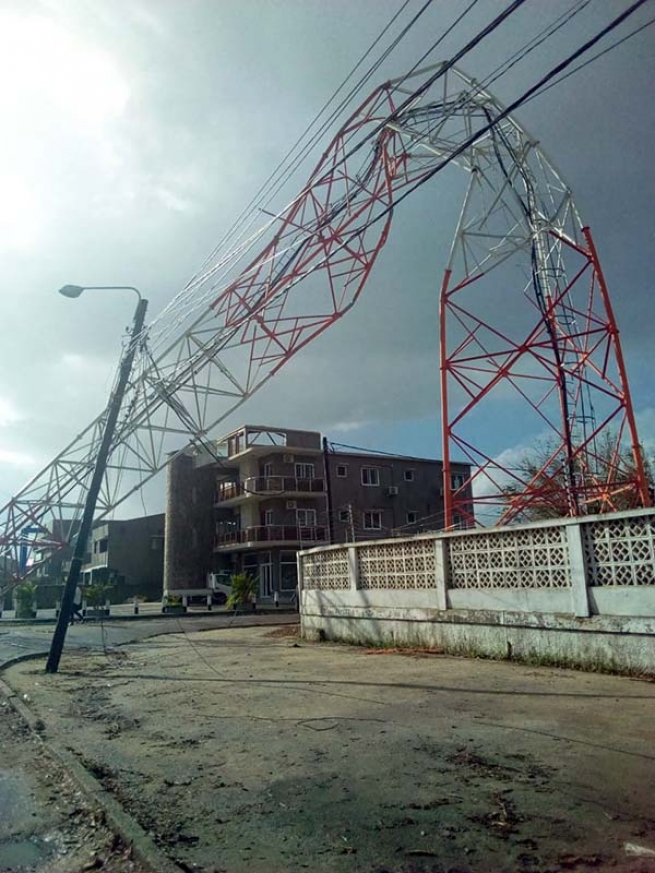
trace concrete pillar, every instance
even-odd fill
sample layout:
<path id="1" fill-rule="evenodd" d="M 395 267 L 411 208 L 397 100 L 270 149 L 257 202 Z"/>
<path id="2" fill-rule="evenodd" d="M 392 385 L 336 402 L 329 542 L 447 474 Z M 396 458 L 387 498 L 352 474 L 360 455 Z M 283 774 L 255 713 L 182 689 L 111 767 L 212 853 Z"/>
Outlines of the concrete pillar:
<path id="1" fill-rule="evenodd" d="M 190 495 L 192 486 L 193 460 L 189 455 L 181 454 L 170 460 L 167 466 L 166 489 L 166 518 L 164 544 L 164 592 L 189 587 L 189 577 L 193 562 L 192 538 L 190 532 L 189 516 L 191 505 Z"/>
<path id="2" fill-rule="evenodd" d="M 358 586 L 358 574 L 357 551 L 357 547 L 352 545 L 347 547 L 347 558 L 348 566 L 349 584 L 351 590 L 357 590 Z"/>
<path id="3" fill-rule="evenodd" d="M 566 526 L 568 544 L 570 577 L 571 583 L 571 602 L 573 614 L 577 617 L 588 617 L 590 613 L 588 593 L 588 570 L 585 558 L 582 536 L 583 532 L 581 523 L 577 522 Z"/>
<path id="4" fill-rule="evenodd" d="M 447 591 L 448 587 L 448 542 L 445 537 L 436 539 L 434 544 L 435 552 L 435 583 L 437 603 L 437 608 L 443 610 L 448 609 Z"/>

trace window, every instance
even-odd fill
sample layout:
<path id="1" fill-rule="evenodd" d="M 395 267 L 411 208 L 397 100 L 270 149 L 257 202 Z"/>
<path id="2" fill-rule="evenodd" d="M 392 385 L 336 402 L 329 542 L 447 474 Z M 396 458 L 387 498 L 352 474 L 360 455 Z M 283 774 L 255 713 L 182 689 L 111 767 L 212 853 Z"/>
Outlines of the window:
<path id="1" fill-rule="evenodd" d="M 336 476 L 342 478 L 348 477 L 347 476 L 347 465 L 337 465 L 336 470 Z"/>
<path id="2" fill-rule="evenodd" d="M 273 597 L 273 569 L 270 552 L 262 553 L 259 565 L 260 587 L 260 592 L 262 597 Z"/>
<path id="3" fill-rule="evenodd" d="M 382 527 L 382 511 L 373 510 L 371 511 L 367 511 L 363 513 L 363 527 L 367 530 L 380 530 Z"/>
<path id="4" fill-rule="evenodd" d="M 265 511 L 264 516 L 264 525 L 268 527 L 274 525 L 274 510 L 270 509 Z"/>
<path id="5" fill-rule="evenodd" d="M 415 470 L 413 469 L 406 469 L 404 472 L 404 480 L 408 482 L 411 482 L 415 480 Z"/>
<path id="6" fill-rule="evenodd" d="M 316 527 L 316 509 L 296 509 L 297 517 L 297 521 L 298 527 Z"/>
<path id="7" fill-rule="evenodd" d="M 343 509 L 339 511 L 338 516 L 339 522 L 347 523 L 350 522 L 350 509 Z"/>
<path id="8" fill-rule="evenodd" d="M 244 572 L 250 575 L 257 575 L 259 568 L 259 559 L 257 554 L 245 554 L 243 557 L 243 572 Z"/>
<path id="9" fill-rule="evenodd" d="M 408 511 L 406 514 L 406 524 L 415 524 L 418 520 L 418 512 L 412 511 Z"/>
<path id="10" fill-rule="evenodd" d="M 361 467 L 361 483 L 365 486 L 379 486 L 380 483 L 379 468 L 375 467 Z"/>
<path id="11" fill-rule="evenodd" d="M 106 553 L 108 550 L 108 538 L 104 538 L 99 541 L 98 546 L 98 552 L 101 553 Z"/>
<path id="12" fill-rule="evenodd" d="M 297 587 L 297 561 L 295 552 L 286 552 L 284 551 L 280 553 L 280 591 L 294 591 Z"/>
<path id="13" fill-rule="evenodd" d="M 295 474 L 297 479 L 314 479 L 315 469 L 314 464 L 296 463 L 295 468 Z"/>
<path id="14" fill-rule="evenodd" d="M 451 486 L 453 490 L 457 490 L 463 487 L 465 479 L 464 474 L 455 474 L 451 476 Z"/>
<path id="15" fill-rule="evenodd" d="M 263 476 L 266 478 L 272 477 L 274 474 L 274 467 L 273 463 L 265 463 L 263 470 Z"/>

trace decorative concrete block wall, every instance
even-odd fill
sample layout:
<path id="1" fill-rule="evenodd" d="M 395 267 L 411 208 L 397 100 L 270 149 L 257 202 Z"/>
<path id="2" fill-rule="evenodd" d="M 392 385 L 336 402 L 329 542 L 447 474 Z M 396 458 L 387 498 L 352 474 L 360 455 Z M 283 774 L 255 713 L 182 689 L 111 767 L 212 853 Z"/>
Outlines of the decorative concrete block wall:
<path id="1" fill-rule="evenodd" d="M 640 510 L 574 520 L 568 519 L 502 528 L 426 535 L 312 549 L 298 554 L 302 630 L 357 642 L 398 640 L 399 635 L 453 646 L 496 656 L 515 650 L 511 639 L 522 629 L 520 645 L 537 655 L 544 649 L 555 661 L 563 651 L 572 663 L 608 662 L 619 668 L 655 670 L 655 510 Z"/>

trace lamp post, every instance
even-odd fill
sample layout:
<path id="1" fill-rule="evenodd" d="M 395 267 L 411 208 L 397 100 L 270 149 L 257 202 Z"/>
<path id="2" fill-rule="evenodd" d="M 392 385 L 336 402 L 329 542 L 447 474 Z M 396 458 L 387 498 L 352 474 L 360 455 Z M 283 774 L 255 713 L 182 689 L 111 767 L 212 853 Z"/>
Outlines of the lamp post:
<path id="1" fill-rule="evenodd" d="M 66 635 L 76 588 L 78 583 L 88 538 L 91 531 L 96 504 L 105 471 L 117 420 L 136 351 L 137 339 L 143 327 L 148 301 L 142 298 L 139 290 L 131 286 L 86 286 L 66 285 L 59 290 L 62 295 L 72 298 L 78 297 L 86 290 L 130 290 L 136 293 L 138 300 L 134 315 L 129 344 L 121 361 L 117 383 L 113 393 L 110 397 L 107 409 L 107 417 L 103 434 L 87 496 L 69 572 L 62 597 L 60 610 L 45 669 L 46 673 L 57 673 Z"/>

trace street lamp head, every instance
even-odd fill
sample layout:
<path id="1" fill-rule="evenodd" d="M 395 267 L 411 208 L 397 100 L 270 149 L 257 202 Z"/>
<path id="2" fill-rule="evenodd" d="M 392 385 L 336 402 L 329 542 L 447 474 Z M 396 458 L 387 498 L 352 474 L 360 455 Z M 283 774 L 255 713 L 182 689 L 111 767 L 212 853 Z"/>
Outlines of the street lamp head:
<path id="1" fill-rule="evenodd" d="M 139 290 L 132 286 L 88 286 L 66 285 L 59 289 L 59 293 L 70 298 L 77 298 L 86 290 L 129 290 L 134 292 L 140 300 L 142 299 Z"/>
<path id="2" fill-rule="evenodd" d="M 80 296 L 84 290 L 84 287 L 75 285 L 65 285 L 59 289 L 59 293 L 67 297 L 72 298 L 76 298 Z"/>

